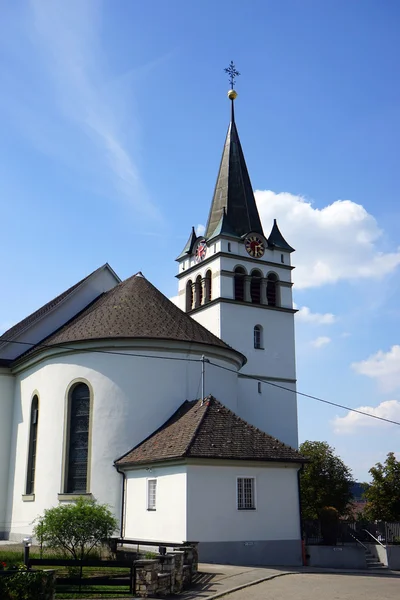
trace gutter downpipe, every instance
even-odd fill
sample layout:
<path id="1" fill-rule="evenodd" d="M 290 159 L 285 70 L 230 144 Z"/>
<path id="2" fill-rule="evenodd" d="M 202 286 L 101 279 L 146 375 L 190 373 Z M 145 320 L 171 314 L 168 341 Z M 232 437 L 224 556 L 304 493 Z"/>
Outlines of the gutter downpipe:
<path id="1" fill-rule="evenodd" d="M 114 465 L 118 473 L 122 475 L 122 491 L 121 508 L 120 531 L 120 537 L 124 539 L 125 519 L 125 505 L 126 483 L 126 474 L 125 472 L 120 470 L 117 465 Z"/>
<path id="2" fill-rule="evenodd" d="M 300 480 L 301 474 L 304 469 L 304 462 L 300 468 L 297 472 L 298 490 L 299 515 L 300 527 L 301 544 L 302 550 L 302 558 L 303 566 L 306 566 L 306 557 L 305 542 L 303 536 L 303 521 L 302 512 L 301 491 L 301 487 Z"/>

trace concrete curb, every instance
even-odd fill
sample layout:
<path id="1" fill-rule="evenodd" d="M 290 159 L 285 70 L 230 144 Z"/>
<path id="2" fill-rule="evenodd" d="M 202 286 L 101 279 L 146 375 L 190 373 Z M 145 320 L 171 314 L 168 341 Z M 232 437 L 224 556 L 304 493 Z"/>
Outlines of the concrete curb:
<path id="1" fill-rule="evenodd" d="M 272 575 L 266 576 L 257 580 L 245 583 L 218 593 L 213 595 L 207 596 L 207 600 L 213 600 L 227 595 L 232 593 L 258 584 L 266 581 L 285 576 L 289 575 L 300 574 L 299 572 L 286 572 L 284 573 L 279 573 Z"/>

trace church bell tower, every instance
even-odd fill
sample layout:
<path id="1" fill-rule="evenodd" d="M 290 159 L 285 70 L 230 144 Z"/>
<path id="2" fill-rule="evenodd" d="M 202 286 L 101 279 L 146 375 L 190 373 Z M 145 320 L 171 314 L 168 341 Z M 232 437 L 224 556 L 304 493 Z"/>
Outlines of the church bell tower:
<path id="1" fill-rule="evenodd" d="M 294 313 L 292 298 L 291 255 L 294 250 L 286 241 L 279 230 L 276 220 L 272 223 L 269 235 L 265 235 L 255 200 L 235 121 L 234 103 L 238 95 L 233 88 L 238 73 L 232 62 L 226 71 L 230 77 L 231 88 L 228 93 L 231 104 L 231 117 L 204 236 L 197 236 L 193 228 L 186 245 L 178 259 L 179 307 L 221 339 L 246 356 L 247 362 L 240 372 L 235 412 L 247 421 L 293 447 L 298 446 L 295 354 Z"/>

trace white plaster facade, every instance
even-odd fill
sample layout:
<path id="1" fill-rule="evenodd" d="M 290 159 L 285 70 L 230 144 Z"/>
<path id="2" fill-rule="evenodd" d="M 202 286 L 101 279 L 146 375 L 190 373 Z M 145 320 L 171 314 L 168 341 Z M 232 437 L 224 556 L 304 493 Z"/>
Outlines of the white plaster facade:
<path id="1" fill-rule="evenodd" d="M 125 536 L 131 539 L 180 543 L 188 541 L 199 542 L 199 559 L 207 559 L 208 547 L 223 546 L 241 557 L 246 564 L 246 554 L 257 544 L 276 542 L 289 548 L 292 543 L 296 549 L 293 554 L 299 557 L 300 549 L 300 523 L 299 504 L 292 501 L 298 496 L 298 465 L 281 463 L 275 464 L 220 461 L 191 461 L 173 465 L 154 464 L 146 468 L 137 468 L 127 472 L 126 496 Z M 255 510 L 237 510 L 237 477 L 254 478 L 255 490 Z M 149 478 L 157 480 L 156 510 L 149 510 L 147 503 L 147 487 Z M 270 549 L 267 548 L 268 557 L 266 562 L 271 564 L 275 562 Z M 285 560 L 280 555 L 275 564 Z M 264 558 L 258 557 L 261 564 Z"/>

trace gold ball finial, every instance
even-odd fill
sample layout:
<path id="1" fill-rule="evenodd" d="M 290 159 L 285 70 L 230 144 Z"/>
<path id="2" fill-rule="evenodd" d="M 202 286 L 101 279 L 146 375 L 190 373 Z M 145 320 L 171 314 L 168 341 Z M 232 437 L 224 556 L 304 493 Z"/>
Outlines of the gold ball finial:
<path id="1" fill-rule="evenodd" d="M 229 99 L 231 100 L 235 100 L 236 99 L 238 95 L 236 91 L 234 89 L 230 89 L 227 94 Z"/>

